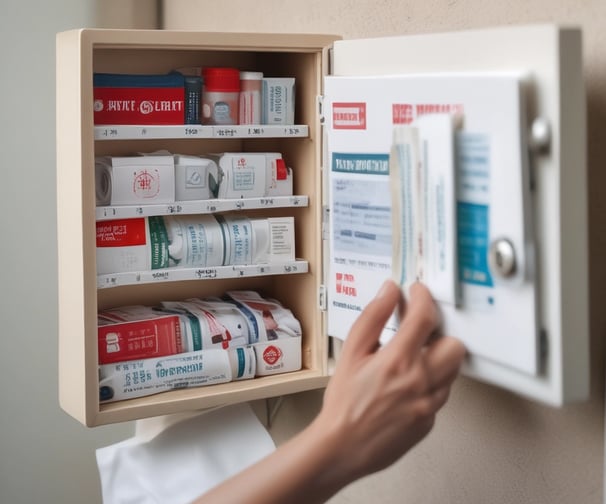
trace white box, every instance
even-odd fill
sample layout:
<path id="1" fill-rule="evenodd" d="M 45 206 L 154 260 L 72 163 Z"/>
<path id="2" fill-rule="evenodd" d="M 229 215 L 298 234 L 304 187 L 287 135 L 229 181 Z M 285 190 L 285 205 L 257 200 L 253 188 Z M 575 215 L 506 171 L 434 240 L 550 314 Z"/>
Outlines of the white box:
<path id="1" fill-rule="evenodd" d="M 95 189 L 97 206 L 117 205 L 135 205 L 165 203 L 173 203 L 175 199 L 175 174 L 173 156 L 144 156 L 116 157 L 108 156 L 97 158 L 95 162 Z"/>
<path id="2" fill-rule="evenodd" d="M 262 113 L 262 124 L 274 124 L 294 125 L 295 103 L 295 78 L 263 78 L 262 97 L 262 102 L 263 106 Z"/>
<path id="3" fill-rule="evenodd" d="M 300 370 L 302 365 L 301 350 L 302 341 L 300 337 L 283 337 L 270 342 L 259 343 L 252 345 L 256 356 L 256 371 L 255 376 L 264 376 L 285 373 Z"/>
<path id="4" fill-rule="evenodd" d="M 175 201 L 206 200 L 218 196 L 214 193 L 219 178 L 217 164 L 212 160 L 196 156 L 180 155 L 174 155 L 175 171 Z"/>
<path id="5" fill-rule="evenodd" d="M 265 154 L 237 152 L 238 153 L 229 153 L 217 154 L 209 156 L 214 160 L 219 168 L 220 174 L 220 180 L 218 194 L 218 198 L 225 199 L 251 198 L 264 196 L 266 189 L 267 163 Z"/>

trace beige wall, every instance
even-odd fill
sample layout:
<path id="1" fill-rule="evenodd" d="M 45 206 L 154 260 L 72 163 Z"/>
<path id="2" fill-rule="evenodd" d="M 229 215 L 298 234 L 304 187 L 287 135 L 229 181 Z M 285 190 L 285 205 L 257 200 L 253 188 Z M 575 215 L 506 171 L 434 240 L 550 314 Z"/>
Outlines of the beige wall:
<path id="1" fill-rule="evenodd" d="M 155 28 L 156 0 L 44 0 L 12 1 L 2 2 L 0 21 L 0 57 L 2 76 L 0 80 L 1 138 L 3 166 L 0 188 L 0 216 L 3 244 L 0 248 L 0 263 L 4 266 L 0 278 L 0 320 L 2 324 L 0 340 L 0 367 L 3 377 L 0 390 L 0 504 L 27 504 L 43 502 L 50 504 L 100 504 L 101 497 L 98 473 L 94 454 L 97 447 L 112 444 L 132 435 L 133 424 L 114 425 L 92 430 L 84 427 L 59 409 L 57 384 L 57 284 L 55 168 L 55 38 L 57 32 L 82 27 L 118 26 Z M 140 10 L 153 8 L 149 13 Z"/>
<path id="2" fill-rule="evenodd" d="M 95 23 L 97 28 L 126 29 L 154 29 L 158 27 L 159 19 L 161 16 L 161 2 L 158 0 L 94 0 L 94 17 Z"/>
<path id="3" fill-rule="evenodd" d="M 426 441 L 393 467 L 350 486 L 332 500 L 333 504 L 372 502 L 380 503 L 399 502 L 430 504 L 465 503 L 511 503 L 590 504 L 601 503 L 603 491 L 604 367 L 602 339 L 606 332 L 605 287 L 605 269 L 601 260 L 606 254 L 606 203 L 601 186 L 606 186 L 606 176 L 602 168 L 606 161 L 606 32 L 606 3 L 601 0 L 560 0 L 491 2 L 484 0 L 409 1 L 385 0 L 350 1 L 294 0 L 224 0 L 217 2 L 171 0 L 164 2 L 164 28 L 215 31 L 292 32 L 335 33 L 347 38 L 357 38 L 452 30 L 506 24 L 552 21 L 583 26 L 585 42 L 585 72 L 588 92 L 590 248 L 592 353 L 592 399 L 587 403 L 556 410 L 534 404 L 492 387 L 463 378 L 456 385 L 450 402 L 439 419 L 434 431 Z M 319 392 L 288 397 L 271 432 L 279 441 L 304 426 L 319 408 L 321 396 Z"/>

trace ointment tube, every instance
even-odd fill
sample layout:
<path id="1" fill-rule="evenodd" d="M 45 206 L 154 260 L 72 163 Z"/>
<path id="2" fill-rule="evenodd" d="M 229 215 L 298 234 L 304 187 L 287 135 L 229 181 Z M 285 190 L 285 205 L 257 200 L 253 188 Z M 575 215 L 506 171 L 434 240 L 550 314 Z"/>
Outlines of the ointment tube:
<path id="1" fill-rule="evenodd" d="M 110 402 L 150 395 L 172 389 L 193 387 L 223 383 L 235 380 L 254 378 L 256 364 L 255 353 L 251 347 L 239 347 L 231 350 L 211 349 L 179 354 L 165 357 L 137 360 L 99 366 L 99 392 L 100 402 Z"/>

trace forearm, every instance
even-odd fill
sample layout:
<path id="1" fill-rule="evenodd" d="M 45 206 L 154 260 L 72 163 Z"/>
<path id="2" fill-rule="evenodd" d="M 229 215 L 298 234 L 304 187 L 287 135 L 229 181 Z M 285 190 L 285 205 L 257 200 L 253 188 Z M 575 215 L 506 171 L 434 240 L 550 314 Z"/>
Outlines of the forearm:
<path id="1" fill-rule="evenodd" d="M 222 483 L 195 501 L 195 504 L 239 504 L 243 502 L 250 504 L 282 504 L 286 502 L 290 504 L 310 504 L 323 503 L 353 479 L 353 475 L 338 465 L 338 433 L 332 434 L 328 432 L 316 421 L 298 435 L 277 448 L 277 450 L 256 464 Z"/>

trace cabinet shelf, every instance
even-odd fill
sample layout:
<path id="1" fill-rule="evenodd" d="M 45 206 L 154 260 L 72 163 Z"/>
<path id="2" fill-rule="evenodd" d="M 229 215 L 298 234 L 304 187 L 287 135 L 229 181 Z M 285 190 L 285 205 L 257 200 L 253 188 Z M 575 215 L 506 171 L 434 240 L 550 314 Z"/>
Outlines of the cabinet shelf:
<path id="1" fill-rule="evenodd" d="M 241 210 L 246 210 L 276 208 L 286 208 L 307 207 L 309 203 L 309 196 L 294 195 L 296 196 L 285 196 L 254 198 L 230 199 L 220 199 L 189 201 L 184 201 L 167 204 L 110 206 L 101 206 L 96 208 L 96 220 L 101 221 L 124 218 L 132 218 L 153 216 L 172 215 L 207 214 Z"/>
<path id="2" fill-rule="evenodd" d="M 267 397 L 268 395 L 272 397 L 295 393 L 315 388 L 325 387 L 328 379 L 325 374 L 316 370 L 305 368 L 299 371 L 269 376 L 262 376 L 249 380 L 236 381 L 208 386 L 179 388 L 142 397 L 100 404 L 97 419 L 99 425 L 110 423 L 136 420 L 143 416 L 153 416 L 173 414 L 185 411 L 212 408 L 245 400 L 250 401 Z"/>
<path id="3" fill-rule="evenodd" d="M 309 136 L 309 127 L 305 125 L 234 125 L 206 126 L 194 124 L 190 125 L 108 125 L 94 126 L 94 140 L 126 140 L 149 139 L 185 139 L 189 138 L 206 139 L 237 138 L 303 138 Z"/>
<path id="4" fill-rule="evenodd" d="M 213 267 L 181 268 L 171 268 L 143 271 L 106 274 L 97 276 L 97 288 L 102 289 L 130 285 L 196 280 L 243 278 L 274 275 L 289 275 L 307 273 L 309 269 L 308 261 L 298 259 L 294 261 L 266 264 L 217 266 Z"/>

